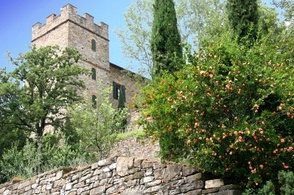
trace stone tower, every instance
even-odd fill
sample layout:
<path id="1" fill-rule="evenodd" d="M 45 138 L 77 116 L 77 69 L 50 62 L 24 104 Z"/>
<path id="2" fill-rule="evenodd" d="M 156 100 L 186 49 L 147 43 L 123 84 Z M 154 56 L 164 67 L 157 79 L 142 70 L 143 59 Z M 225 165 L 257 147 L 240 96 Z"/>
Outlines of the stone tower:
<path id="1" fill-rule="evenodd" d="M 135 81 L 135 73 L 128 71 L 117 65 L 109 62 L 109 44 L 108 25 L 102 22 L 98 24 L 94 24 L 94 17 L 86 13 L 82 16 L 78 15 L 78 9 L 71 4 L 67 4 L 61 8 L 61 14 L 59 15 L 52 14 L 46 18 L 46 23 L 43 25 L 39 22 L 32 26 L 32 44 L 38 47 L 58 45 L 62 50 L 66 47 L 72 47 L 78 49 L 82 56 L 79 62 L 79 65 L 88 69 L 92 72 L 92 76 L 81 76 L 86 85 L 89 96 L 92 96 L 92 100 L 96 99 L 98 87 L 112 87 L 113 94 L 111 95 L 110 100 L 115 108 L 117 108 L 119 94 L 121 91 L 125 94 L 126 107 L 131 100 L 133 96 L 138 93 L 138 86 Z"/>
<path id="2" fill-rule="evenodd" d="M 89 93 L 95 94 L 95 88 L 97 91 L 97 85 L 100 84 L 100 79 L 104 82 L 101 84 L 105 86 L 110 84 L 109 77 L 110 66 L 109 57 L 108 25 L 102 22 L 98 25 L 94 23 L 94 17 L 86 13 L 85 13 L 83 17 L 78 15 L 77 8 L 69 4 L 68 4 L 61 8 L 61 14 L 57 17 L 54 13 L 47 17 L 46 24 L 36 23 L 32 28 L 32 44 L 38 47 L 53 45 L 58 45 L 62 50 L 66 47 L 72 47 L 78 49 L 82 56 L 79 62 L 79 65 L 88 69 L 91 70 L 93 75 L 89 77 L 85 76 L 82 77 L 88 89 Z"/>

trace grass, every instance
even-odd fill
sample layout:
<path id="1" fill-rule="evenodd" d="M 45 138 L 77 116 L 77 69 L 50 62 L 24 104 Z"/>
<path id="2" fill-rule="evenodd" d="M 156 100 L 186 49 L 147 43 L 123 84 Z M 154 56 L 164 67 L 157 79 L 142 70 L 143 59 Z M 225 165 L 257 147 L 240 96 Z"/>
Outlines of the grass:
<path id="1" fill-rule="evenodd" d="M 128 132 L 121 133 L 117 134 L 116 139 L 116 141 L 118 141 L 126 139 L 130 137 L 138 138 L 139 139 L 143 139 L 147 137 L 144 131 L 139 129 L 135 130 Z"/>

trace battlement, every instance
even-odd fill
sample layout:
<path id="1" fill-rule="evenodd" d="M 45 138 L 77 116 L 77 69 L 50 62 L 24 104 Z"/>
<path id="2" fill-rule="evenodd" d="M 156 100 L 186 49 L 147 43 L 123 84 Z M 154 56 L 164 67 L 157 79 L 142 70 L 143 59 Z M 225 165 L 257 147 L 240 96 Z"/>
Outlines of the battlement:
<path id="1" fill-rule="evenodd" d="M 71 22 L 81 27 L 89 30 L 101 37 L 108 40 L 108 25 L 102 22 L 101 21 L 98 25 L 94 23 L 94 17 L 87 13 L 86 13 L 82 16 L 78 15 L 78 9 L 74 6 L 70 4 L 67 4 L 61 8 L 61 14 L 57 16 L 54 14 L 49 15 L 46 19 L 46 23 L 41 25 L 40 21 L 32 26 L 32 41 L 33 41 L 38 38 L 55 29 L 59 26 L 68 22 Z"/>

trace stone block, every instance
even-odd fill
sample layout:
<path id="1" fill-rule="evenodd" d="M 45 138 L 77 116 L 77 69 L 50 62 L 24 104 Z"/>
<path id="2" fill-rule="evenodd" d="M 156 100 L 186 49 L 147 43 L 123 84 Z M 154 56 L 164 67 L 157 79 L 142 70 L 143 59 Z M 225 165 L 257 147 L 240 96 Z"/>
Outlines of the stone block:
<path id="1" fill-rule="evenodd" d="M 110 172 L 110 168 L 107 167 L 103 169 L 103 172 Z"/>
<path id="2" fill-rule="evenodd" d="M 186 184 L 179 186 L 182 193 L 186 193 L 186 192 L 199 189 L 202 189 L 204 185 L 204 182 L 202 181 L 194 181 L 196 182 Z"/>
<path id="3" fill-rule="evenodd" d="M 77 189 L 75 189 L 71 190 L 71 191 L 66 194 L 68 195 L 77 195 Z"/>
<path id="4" fill-rule="evenodd" d="M 130 169 L 129 170 L 129 174 L 133 174 L 140 171 L 142 169 L 138 168 L 132 168 Z"/>
<path id="5" fill-rule="evenodd" d="M 133 174 L 133 179 L 140 179 L 144 177 L 144 174 L 141 170 L 140 172 L 137 172 Z"/>
<path id="6" fill-rule="evenodd" d="M 152 181 L 146 184 L 146 187 L 152 187 L 160 184 L 163 182 L 160 180 L 156 180 Z"/>
<path id="7" fill-rule="evenodd" d="M 38 187 L 38 184 L 36 183 L 31 186 L 33 190 L 34 189 Z"/>
<path id="8" fill-rule="evenodd" d="M 117 164 L 116 163 L 112 163 L 109 167 L 110 170 L 116 169 Z"/>
<path id="9" fill-rule="evenodd" d="M 99 179 L 106 179 L 111 177 L 112 176 L 112 172 L 104 172 L 106 173 L 102 172 L 104 173 L 100 174 Z"/>
<path id="10" fill-rule="evenodd" d="M 98 166 L 103 167 L 101 166 L 106 166 L 111 164 L 111 159 L 105 159 L 98 161 Z"/>
<path id="11" fill-rule="evenodd" d="M 220 191 L 216 193 L 210 194 L 213 195 L 242 195 L 242 191 L 240 190 L 228 190 L 224 191 Z"/>
<path id="12" fill-rule="evenodd" d="M 145 168 L 149 168 L 153 166 L 153 162 L 146 160 L 144 160 L 141 164 L 142 168 L 147 169 Z"/>
<path id="13" fill-rule="evenodd" d="M 65 187 L 65 190 L 68 191 L 72 189 L 72 184 L 71 183 L 67 183 Z"/>
<path id="14" fill-rule="evenodd" d="M 99 167 L 98 164 L 99 163 L 95 163 L 91 165 L 91 169 L 94 170 L 98 168 Z"/>
<path id="15" fill-rule="evenodd" d="M 161 186 L 156 186 L 148 188 L 143 191 L 143 194 L 153 193 L 158 191 L 159 189 L 160 191 Z"/>
<path id="16" fill-rule="evenodd" d="M 94 175 L 98 175 L 102 173 L 104 171 L 101 169 L 96 169 L 93 174 Z"/>
<path id="17" fill-rule="evenodd" d="M 154 180 L 154 177 L 152 176 L 147 176 L 149 177 L 145 177 L 142 179 L 142 183 L 146 183 L 150 182 Z"/>
<path id="18" fill-rule="evenodd" d="M 156 169 L 154 170 L 158 169 L 162 169 L 166 167 L 167 166 L 163 164 L 158 162 L 154 162 L 156 163 L 153 163 L 153 169 Z"/>
<path id="19" fill-rule="evenodd" d="M 194 174 L 198 172 L 196 168 L 192 167 L 188 167 L 186 166 L 182 168 L 182 170 L 183 176 L 187 177 L 188 176 Z"/>
<path id="20" fill-rule="evenodd" d="M 212 179 L 214 180 L 209 180 L 205 181 L 205 189 L 214 188 L 223 186 L 224 184 L 223 180 L 219 179 Z"/>
<path id="21" fill-rule="evenodd" d="M 63 170 L 59 171 L 58 171 L 56 175 L 54 180 L 58 180 L 62 178 L 63 174 Z"/>
<path id="22" fill-rule="evenodd" d="M 177 195 L 181 193 L 180 189 L 172 189 L 174 190 L 171 190 L 166 194 L 171 195 Z M 165 194 L 164 192 L 163 194 Z"/>
<path id="23" fill-rule="evenodd" d="M 3 193 L 3 195 L 9 195 L 11 193 L 10 190 L 5 190 Z"/>
<path id="24" fill-rule="evenodd" d="M 145 172 L 145 176 L 149 176 L 153 174 L 153 169 L 151 168 L 147 168 Z"/>
<path id="25" fill-rule="evenodd" d="M 123 176 L 128 175 L 129 171 L 129 169 L 133 167 L 133 165 L 134 159 L 132 158 L 122 157 L 118 157 L 117 162 L 117 166 L 116 171 L 119 176 Z"/>
<path id="26" fill-rule="evenodd" d="M 182 167 L 181 166 L 171 165 L 169 166 L 168 166 L 164 169 L 163 176 L 165 182 L 172 181 L 170 180 L 174 179 L 174 177 L 179 175 L 182 169 Z"/>
<path id="27" fill-rule="evenodd" d="M 190 183 L 195 181 L 203 179 L 202 178 L 202 174 L 200 173 L 196 173 L 196 174 L 188 176 L 189 177 L 184 178 L 184 179 L 186 183 Z"/>
<path id="28" fill-rule="evenodd" d="M 154 175 L 155 179 L 162 179 L 163 178 L 163 174 L 164 170 L 162 169 L 157 169 L 159 170 L 154 170 Z"/>
<path id="29" fill-rule="evenodd" d="M 18 189 L 22 189 L 26 187 L 31 185 L 30 180 L 26 180 L 21 182 L 18 184 Z"/>
<path id="30" fill-rule="evenodd" d="M 139 168 L 141 167 L 141 162 L 142 164 L 143 159 L 134 159 L 134 167 Z"/>
<path id="31" fill-rule="evenodd" d="M 241 187 L 237 185 L 230 184 L 228 185 L 221 186 L 219 190 L 221 191 L 232 190 L 241 190 Z"/>
<path id="32" fill-rule="evenodd" d="M 208 194 L 215 193 L 219 191 L 219 187 L 217 187 L 215 188 L 206 189 L 202 190 L 203 195 L 204 194 Z"/>
<path id="33" fill-rule="evenodd" d="M 90 195 L 94 195 L 101 194 L 105 192 L 105 186 L 101 186 L 94 188 L 90 190 Z"/>
<path id="34" fill-rule="evenodd" d="M 202 190 L 200 189 L 196 190 L 194 190 L 186 192 L 185 195 L 201 195 L 202 194 Z"/>

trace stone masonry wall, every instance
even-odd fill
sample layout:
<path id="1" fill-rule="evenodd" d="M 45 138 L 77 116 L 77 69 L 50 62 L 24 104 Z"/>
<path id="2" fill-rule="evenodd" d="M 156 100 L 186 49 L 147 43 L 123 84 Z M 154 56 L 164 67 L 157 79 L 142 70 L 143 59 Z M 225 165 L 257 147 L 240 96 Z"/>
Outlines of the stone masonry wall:
<path id="1" fill-rule="evenodd" d="M 63 167 L 56 170 L 50 171 L 17 183 L 6 183 L 0 185 L 0 194 L 6 195 L 19 194 L 29 195 L 34 194 L 46 194 L 55 195 L 59 194 L 70 195 L 77 195 L 112 194 L 135 195 L 144 194 L 149 195 L 153 194 L 164 195 L 182 194 L 193 195 L 203 194 L 218 195 L 241 195 L 240 187 L 233 185 L 226 185 L 219 179 L 205 180 L 205 177 L 194 168 L 178 165 L 168 165 L 137 158 L 129 157 L 112 157 L 82 168 L 67 168 Z"/>

